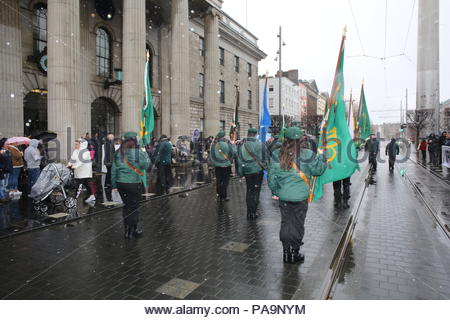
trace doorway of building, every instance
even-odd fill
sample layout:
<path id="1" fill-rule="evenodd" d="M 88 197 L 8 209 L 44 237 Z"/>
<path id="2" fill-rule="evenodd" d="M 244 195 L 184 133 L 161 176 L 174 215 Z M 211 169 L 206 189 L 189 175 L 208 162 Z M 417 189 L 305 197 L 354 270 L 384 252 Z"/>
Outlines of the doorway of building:
<path id="1" fill-rule="evenodd" d="M 105 137 L 109 133 L 117 134 L 118 130 L 118 125 L 119 121 L 118 118 L 120 114 L 119 109 L 113 100 L 105 97 L 96 98 L 91 105 L 91 132 L 92 136 L 98 133 L 101 138 Z"/>
<path id="2" fill-rule="evenodd" d="M 24 97 L 24 136 L 30 136 L 38 133 L 43 131 L 47 131 L 48 127 L 47 112 L 47 90 L 43 89 L 34 89 Z"/>

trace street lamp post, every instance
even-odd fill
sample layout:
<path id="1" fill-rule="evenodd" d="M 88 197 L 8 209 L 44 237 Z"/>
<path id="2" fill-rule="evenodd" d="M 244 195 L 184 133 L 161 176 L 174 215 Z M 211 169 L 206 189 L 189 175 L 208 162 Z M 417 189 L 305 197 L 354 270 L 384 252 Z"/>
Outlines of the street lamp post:
<path id="1" fill-rule="evenodd" d="M 278 72 L 279 82 L 279 112 L 280 126 L 280 130 L 281 130 L 282 104 L 282 43 L 282 28 L 280 25 L 279 30 L 279 35 L 278 33 L 279 42 L 279 49 L 278 54 L 279 68 Z"/>

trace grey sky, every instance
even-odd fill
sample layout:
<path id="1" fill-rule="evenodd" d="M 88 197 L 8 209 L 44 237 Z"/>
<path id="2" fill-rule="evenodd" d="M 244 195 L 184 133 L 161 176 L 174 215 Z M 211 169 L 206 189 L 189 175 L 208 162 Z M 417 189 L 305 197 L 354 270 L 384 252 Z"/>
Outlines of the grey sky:
<path id="1" fill-rule="evenodd" d="M 286 45 L 283 49 L 283 69 L 299 69 L 300 77 L 304 79 L 315 79 L 320 91 L 330 91 L 343 28 L 347 24 L 347 31 L 345 70 L 345 86 L 348 97 L 352 88 L 359 100 L 361 82 L 364 77 L 366 98 L 373 123 L 392 122 L 399 122 L 400 99 L 405 104 L 405 89 L 409 88 L 408 103 L 410 108 L 415 108 L 417 19 L 418 0 L 387 0 L 387 18 L 386 49 L 385 53 L 385 23 L 386 1 L 362 0 L 248 0 L 248 29 L 259 38 L 259 45 L 269 56 L 259 64 L 259 73 L 263 75 L 267 70 L 273 76 L 279 65 L 274 61 L 278 47 L 278 26 L 283 26 L 283 37 Z M 440 91 L 442 101 L 450 98 L 450 31 L 450 0 L 440 0 Z M 244 26 L 247 26 L 246 9 L 246 0 L 225 0 L 223 9 Z M 378 58 L 356 57 L 363 54 Z M 411 15 L 412 19 L 408 37 L 407 33 Z M 379 58 L 400 55 L 400 56 L 388 58 L 384 61 Z M 356 20 L 355 24 L 350 7 Z M 358 29 L 361 39 L 361 43 L 358 36 Z"/>

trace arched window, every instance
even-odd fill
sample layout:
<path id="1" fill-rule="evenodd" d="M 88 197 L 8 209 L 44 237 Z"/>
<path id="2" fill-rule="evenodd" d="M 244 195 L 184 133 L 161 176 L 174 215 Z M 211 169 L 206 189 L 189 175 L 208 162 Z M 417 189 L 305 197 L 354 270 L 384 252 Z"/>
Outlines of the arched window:
<path id="1" fill-rule="evenodd" d="M 47 6 L 43 3 L 39 3 L 34 6 L 34 23 L 33 34 L 34 50 L 35 54 L 41 53 L 47 45 Z"/>
<path id="2" fill-rule="evenodd" d="M 108 78 L 111 76 L 111 48 L 110 37 L 106 30 L 102 28 L 98 28 L 96 32 L 96 55 L 97 75 Z"/>

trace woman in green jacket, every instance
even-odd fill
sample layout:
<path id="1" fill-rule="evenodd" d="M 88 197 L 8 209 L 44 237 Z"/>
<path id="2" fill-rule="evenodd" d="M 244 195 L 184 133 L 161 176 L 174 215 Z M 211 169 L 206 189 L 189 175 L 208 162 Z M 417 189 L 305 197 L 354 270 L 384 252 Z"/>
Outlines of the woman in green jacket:
<path id="1" fill-rule="evenodd" d="M 283 261 L 286 263 L 295 263 L 304 261 L 304 255 L 299 252 L 302 244 L 304 233 L 304 226 L 308 205 L 308 199 L 310 194 L 312 181 L 312 176 L 319 176 L 323 174 L 326 169 L 326 160 L 323 154 L 323 150 L 318 149 L 318 155 L 314 154 L 311 150 L 307 149 L 301 148 L 301 138 L 303 134 L 297 126 L 286 129 L 284 141 L 280 149 L 274 152 L 269 170 L 268 180 L 269 186 L 275 196 L 279 197 L 279 204 L 281 216 L 280 240 L 283 245 Z"/>
<path id="2" fill-rule="evenodd" d="M 151 163 L 149 158 L 147 152 L 139 149 L 136 132 L 127 132 L 124 136 L 124 140 L 119 149 L 114 155 L 112 166 L 112 176 L 111 178 L 113 191 L 118 191 L 124 203 L 123 212 L 125 231 L 125 238 L 129 239 L 141 236 L 142 231 L 137 229 L 137 225 L 139 220 L 139 202 L 141 198 L 142 190 L 142 177 Z"/>

